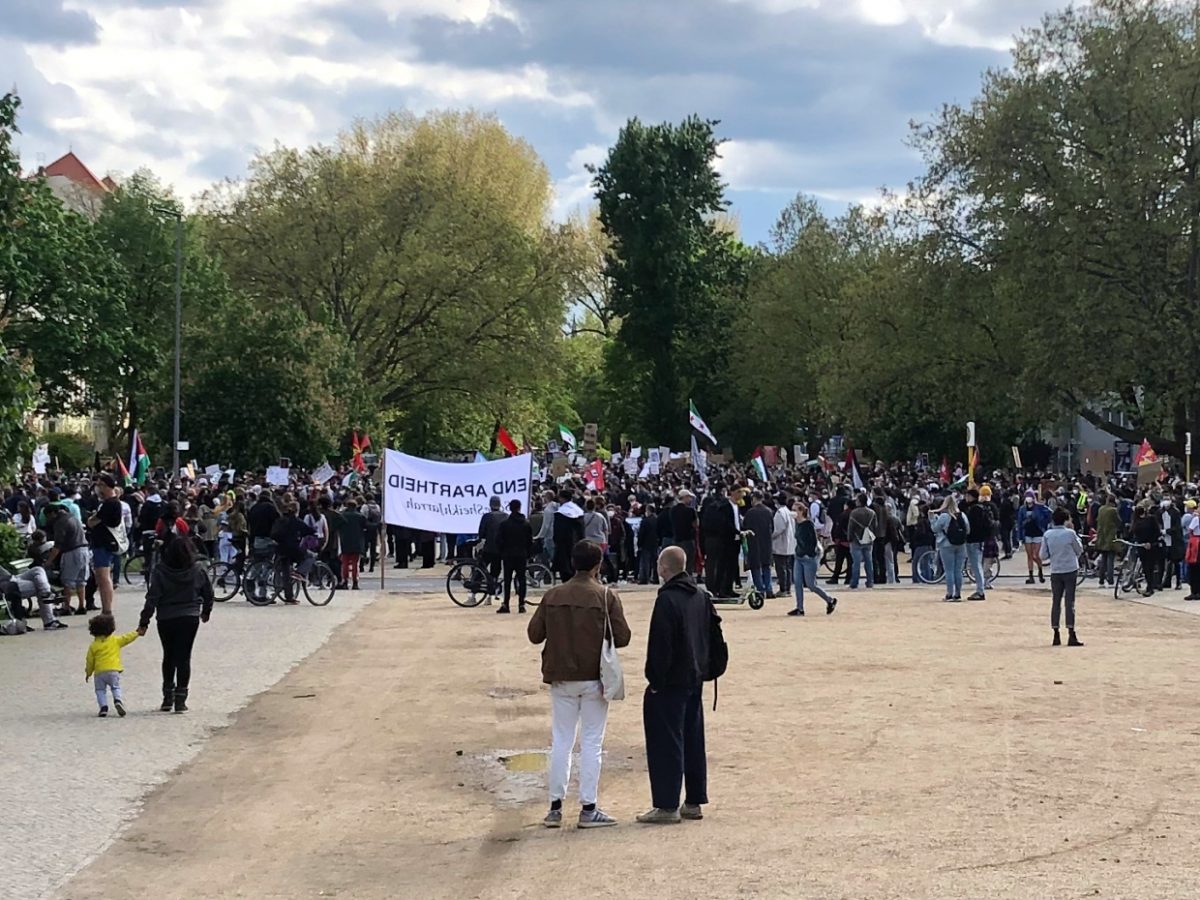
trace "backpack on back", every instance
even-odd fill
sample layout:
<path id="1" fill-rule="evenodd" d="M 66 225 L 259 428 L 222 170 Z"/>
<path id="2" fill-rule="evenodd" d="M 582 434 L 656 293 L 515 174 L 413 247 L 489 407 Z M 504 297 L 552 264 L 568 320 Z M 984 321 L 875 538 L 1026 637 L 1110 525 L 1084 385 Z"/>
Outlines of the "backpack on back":
<path id="1" fill-rule="evenodd" d="M 726 673 L 729 656 L 728 646 L 723 634 L 720 617 L 712 606 L 710 600 L 709 647 L 708 666 L 704 680 L 714 682 L 714 699 L 713 710 L 715 711 L 719 692 L 718 679 Z"/>
<path id="2" fill-rule="evenodd" d="M 945 532 L 948 542 L 954 546 L 960 546 L 966 543 L 967 531 L 961 513 L 959 514 L 950 516 L 950 520 Z"/>

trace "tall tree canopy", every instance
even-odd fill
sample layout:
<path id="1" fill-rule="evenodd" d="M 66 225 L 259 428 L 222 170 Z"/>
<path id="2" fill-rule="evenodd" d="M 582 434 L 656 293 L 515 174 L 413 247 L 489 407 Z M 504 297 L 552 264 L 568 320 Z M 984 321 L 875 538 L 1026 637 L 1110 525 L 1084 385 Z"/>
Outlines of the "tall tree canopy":
<path id="1" fill-rule="evenodd" d="M 646 125 L 632 118 L 621 131 L 604 164 L 594 171 L 600 221 L 610 241 L 604 269 L 611 287 L 611 311 L 621 319 L 615 340 L 607 355 L 606 373 L 622 406 L 616 411 L 620 424 L 637 440 L 657 440 L 684 447 L 688 438 L 686 411 L 689 396 L 703 407 L 716 408 L 725 382 L 731 327 L 746 268 L 745 251 L 717 218 L 727 208 L 723 185 L 715 168 L 719 145 L 714 129 L 717 123 L 693 116 L 678 124 Z"/>

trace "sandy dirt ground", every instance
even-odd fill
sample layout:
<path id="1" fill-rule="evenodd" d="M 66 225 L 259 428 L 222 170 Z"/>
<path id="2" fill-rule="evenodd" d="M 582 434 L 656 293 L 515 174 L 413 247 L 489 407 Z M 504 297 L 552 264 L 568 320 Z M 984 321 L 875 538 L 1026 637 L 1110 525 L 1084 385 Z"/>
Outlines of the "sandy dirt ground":
<path id="1" fill-rule="evenodd" d="M 999 591 L 985 603 L 942 604 L 937 590 L 844 593 L 834 617 L 786 618 L 787 600 L 725 610 L 732 659 L 716 713 L 707 712 L 711 806 L 704 821 L 655 829 L 631 821 L 649 804 L 640 712 L 641 665 L 652 594 L 626 594 L 635 643 L 624 655 L 633 691 L 610 715 L 600 805 L 622 821 L 617 829 L 544 831 L 544 774 L 508 772 L 497 757 L 548 745 L 548 705 L 523 618 L 452 607 L 445 597 L 381 598 L 284 680 L 250 704 L 192 763 L 148 798 L 143 814 L 112 847 L 63 891 L 66 898 L 502 898 L 564 896 L 629 897 L 977 898 L 1180 898 L 1200 895 L 1195 843 L 1200 817 L 1200 732 L 1193 669 L 1200 644 L 1200 618 L 1089 595 L 1079 609 L 1083 649 L 1050 648 L 1047 594 Z"/>

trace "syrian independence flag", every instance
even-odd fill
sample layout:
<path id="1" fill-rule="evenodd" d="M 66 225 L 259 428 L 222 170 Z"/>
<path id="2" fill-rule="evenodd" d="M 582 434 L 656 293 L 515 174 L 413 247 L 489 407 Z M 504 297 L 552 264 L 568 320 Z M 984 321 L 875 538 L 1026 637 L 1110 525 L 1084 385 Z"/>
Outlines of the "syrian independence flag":
<path id="1" fill-rule="evenodd" d="M 688 420 L 690 426 L 699 432 L 715 445 L 719 443 L 699 413 L 694 403 L 689 400 L 689 415 Z"/>
<path id="2" fill-rule="evenodd" d="M 132 436 L 130 458 L 128 471 L 131 483 L 135 485 L 141 485 L 146 481 L 151 463 L 150 459 L 145 449 L 137 429 L 135 428 Z"/>
<path id="3" fill-rule="evenodd" d="M 757 448 L 751 458 L 752 462 L 759 477 L 763 482 L 767 482 L 769 478 L 763 457 L 761 448 Z"/>
<path id="4" fill-rule="evenodd" d="M 846 470 L 851 478 L 852 485 L 855 491 L 861 491 L 865 490 L 865 482 L 862 476 L 857 457 L 852 445 L 848 445 L 846 455 Z"/>
<path id="5" fill-rule="evenodd" d="M 577 444 L 576 439 L 572 431 L 563 424 L 559 423 L 558 428 L 561 440 L 565 446 L 568 446 L 572 449 L 576 449 Z"/>
<path id="6" fill-rule="evenodd" d="M 691 437 L 691 459 L 693 468 L 697 472 L 704 483 L 707 483 L 707 459 L 699 450 L 694 433 Z"/>

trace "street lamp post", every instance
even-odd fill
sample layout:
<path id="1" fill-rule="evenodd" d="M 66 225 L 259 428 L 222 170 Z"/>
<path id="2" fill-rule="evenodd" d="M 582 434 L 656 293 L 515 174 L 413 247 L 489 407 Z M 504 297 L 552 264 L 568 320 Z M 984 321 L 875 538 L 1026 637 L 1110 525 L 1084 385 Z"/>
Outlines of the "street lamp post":
<path id="1" fill-rule="evenodd" d="M 180 469 L 179 456 L 180 434 L 181 353 L 182 305 L 181 301 L 182 273 L 183 215 L 181 211 L 157 207 L 153 211 L 165 216 L 173 217 L 176 223 L 175 260 L 175 323 L 174 370 L 173 451 L 173 464 L 171 479 L 177 477 Z"/>

